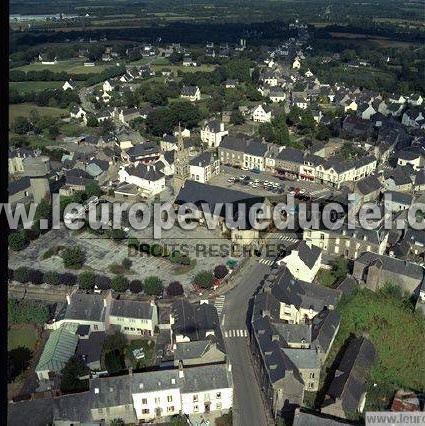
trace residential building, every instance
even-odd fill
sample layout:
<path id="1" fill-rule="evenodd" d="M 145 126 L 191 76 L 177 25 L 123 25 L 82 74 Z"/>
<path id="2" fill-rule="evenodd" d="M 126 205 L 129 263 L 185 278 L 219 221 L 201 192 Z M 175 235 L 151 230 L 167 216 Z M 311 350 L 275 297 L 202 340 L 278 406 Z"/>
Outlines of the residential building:
<path id="1" fill-rule="evenodd" d="M 155 329 L 158 325 L 158 309 L 153 300 L 151 303 L 121 299 L 112 299 L 111 304 L 109 318 L 109 325 L 119 327 L 122 333 L 130 335 L 138 335 L 153 336 Z"/>
<path id="2" fill-rule="evenodd" d="M 135 185 L 148 196 L 153 196 L 158 194 L 165 189 L 165 177 L 164 173 L 157 169 L 156 164 L 145 164 L 142 162 L 137 162 L 126 167 L 122 166 L 118 173 L 120 181 Z"/>
<path id="3" fill-rule="evenodd" d="M 201 98 L 201 93 L 199 87 L 195 86 L 183 86 L 180 96 L 181 98 L 186 99 L 190 101 L 199 101 Z"/>
<path id="4" fill-rule="evenodd" d="M 319 230 L 305 229 L 303 233 L 303 239 L 324 250 L 326 254 L 337 256 L 343 256 L 350 259 L 355 259 L 363 252 L 371 251 L 376 253 L 383 254 L 386 250 L 389 232 L 382 228 L 375 230 L 370 230 L 357 227 L 354 229 L 348 229 L 344 224 L 342 228 L 336 229 L 323 229 Z"/>
<path id="5" fill-rule="evenodd" d="M 359 337 L 352 340 L 347 347 L 337 368 L 333 379 L 327 391 L 321 412 L 327 414 L 342 418 L 350 418 L 363 412 L 366 400 L 366 386 L 370 369 L 376 358 L 376 351 L 373 344 L 367 339 L 363 337 Z"/>
<path id="6" fill-rule="evenodd" d="M 216 153 L 214 152 L 205 151 L 196 157 L 190 160 L 189 164 L 190 174 L 191 179 L 199 182 L 204 183 L 208 182 L 212 177 L 218 175 L 220 172 L 220 162 Z"/>
<path id="7" fill-rule="evenodd" d="M 260 104 L 252 109 L 251 114 L 251 119 L 255 122 L 265 123 L 266 122 L 271 122 L 273 115 L 272 110 L 270 106 L 266 104 Z"/>
<path id="8" fill-rule="evenodd" d="M 206 123 L 201 130 L 200 135 L 202 142 L 208 145 L 209 148 L 215 148 L 219 146 L 224 136 L 228 135 L 228 131 L 224 127 L 224 123 L 217 120 L 213 120 Z"/>
<path id="9" fill-rule="evenodd" d="M 394 191 L 387 191 L 383 193 L 384 204 L 386 209 L 392 212 L 399 212 L 403 210 L 407 210 L 411 207 L 413 200 L 413 196 L 407 193 Z"/>
<path id="10" fill-rule="evenodd" d="M 297 279 L 312 283 L 321 266 L 322 251 L 319 247 L 315 246 L 310 242 L 301 241 L 297 246 L 292 249 L 290 254 L 279 261 L 278 264 L 285 264 L 292 275 Z"/>
<path id="11" fill-rule="evenodd" d="M 375 291 L 387 284 L 397 285 L 401 290 L 403 295 L 405 293 L 412 295 L 418 296 L 420 288 L 425 282 L 425 271 L 423 267 L 415 263 L 410 262 L 392 257 L 371 252 L 364 252 L 354 261 L 353 275 L 357 280 L 365 282 L 366 286 L 371 290 Z"/>

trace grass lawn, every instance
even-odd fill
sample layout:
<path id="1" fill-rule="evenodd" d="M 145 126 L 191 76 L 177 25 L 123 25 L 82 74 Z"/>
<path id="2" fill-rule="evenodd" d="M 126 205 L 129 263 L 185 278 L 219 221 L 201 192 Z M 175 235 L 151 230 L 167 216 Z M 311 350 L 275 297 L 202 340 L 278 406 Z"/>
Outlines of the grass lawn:
<path id="1" fill-rule="evenodd" d="M 127 357 L 131 363 L 134 369 L 138 369 L 150 367 L 154 365 L 155 360 L 156 356 L 155 349 L 155 343 L 153 340 L 139 339 L 130 341 L 127 350 Z M 139 349 L 143 348 L 145 356 L 143 359 L 136 360 L 131 352 L 135 349 Z"/>
<path id="2" fill-rule="evenodd" d="M 47 89 L 56 89 L 62 87 L 63 83 L 64 82 L 58 81 L 25 81 L 21 82 L 10 82 L 8 87 L 16 89 L 20 93 L 24 94 L 34 92 L 39 92 L 43 91 Z"/>
<path id="3" fill-rule="evenodd" d="M 68 116 L 69 112 L 68 110 L 54 107 L 41 107 L 31 103 L 24 103 L 20 104 L 15 104 L 9 105 L 9 124 L 13 122 L 18 116 L 29 117 L 32 110 L 37 110 L 40 116 L 46 115 L 55 117 Z"/>
<path id="4" fill-rule="evenodd" d="M 395 390 L 399 388 L 411 389 L 421 391 L 425 390 L 425 365 L 423 358 L 425 351 L 425 318 L 421 313 L 413 312 L 411 306 L 402 301 L 400 297 L 390 295 L 388 291 L 383 290 L 375 293 L 367 289 L 360 289 L 350 297 L 341 301 L 336 310 L 341 314 L 341 322 L 339 331 L 322 372 L 321 383 L 325 378 L 325 371 L 328 371 L 341 347 L 350 335 L 361 336 L 365 331 L 375 346 L 377 353 L 377 358 L 371 370 L 371 376 L 369 380 L 369 389 L 366 404 L 366 410 L 381 410 L 387 407 Z"/>
<path id="5" fill-rule="evenodd" d="M 178 71 L 191 73 L 198 72 L 209 72 L 213 71 L 217 67 L 214 65 L 208 64 L 204 64 L 196 67 L 188 67 L 180 65 L 167 65 L 166 68 L 170 68 L 171 69 L 173 73 L 177 73 Z M 164 65 L 152 65 L 152 69 L 155 71 L 161 71 L 162 68 L 164 68 Z"/>
<path id="6" fill-rule="evenodd" d="M 58 73 L 64 71 L 71 74 L 94 74 L 99 73 L 115 65 L 115 63 L 113 64 L 105 65 L 103 64 L 92 67 L 87 67 L 83 65 L 84 61 L 80 60 L 69 60 L 65 61 L 58 61 L 58 63 L 54 65 L 44 65 L 40 63 L 36 62 L 30 64 L 15 68 L 12 70 L 19 70 L 27 72 L 30 71 L 40 71 L 47 70 Z"/>
<path id="7" fill-rule="evenodd" d="M 29 324 L 22 324 L 16 327 L 11 327 L 8 331 L 8 351 L 12 350 L 22 346 L 26 347 L 32 351 L 34 349 L 35 345 L 39 338 L 39 334 L 37 330 L 33 325 Z"/>
<path id="8" fill-rule="evenodd" d="M 324 286 L 333 288 L 334 285 L 337 279 L 337 278 L 332 270 L 320 269 L 317 276 L 316 281 L 319 283 Z"/>
<path id="9" fill-rule="evenodd" d="M 130 62 L 127 64 L 132 66 L 149 64 L 156 65 L 161 65 L 161 67 L 162 67 L 169 64 L 169 62 L 168 58 L 162 57 L 145 57 L 147 58 L 142 58 L 135 61 Z"/>

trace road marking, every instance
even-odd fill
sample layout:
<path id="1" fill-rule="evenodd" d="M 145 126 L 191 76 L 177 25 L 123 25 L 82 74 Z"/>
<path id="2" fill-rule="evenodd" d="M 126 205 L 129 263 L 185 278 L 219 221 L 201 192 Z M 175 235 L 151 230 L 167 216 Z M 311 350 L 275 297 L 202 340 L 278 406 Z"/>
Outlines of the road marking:
<path id="1" fill-rule="evenodd" d="M 222 313 L 224 307 L 225 295 L 218 296 L 215 300 L 214 304 L 217 310 L 218 315 L 220 316 Z"/>
<path id="2" fill-rule="evenodd" d="M 224 333 L 224 337 L 227 338 L 244 338 L 248 337 L 248 331 L 245 329 L 232 329 L 230 330 L 226 330 Z"/>
<path id="3" fill-rule="evenodd" d="M 225 314 L 223 314 L 223 316 L 221 324 L 222 328 L 224 326 L 225 318 Z"/>
<path id="4" fill-rule="evenodd" d="M 268 266 L 271 266 L 274 262 L 274 261 L 270 259 L 266 259 L 262 258 L 258 260 L 259 263 L 264 264 Z"/>

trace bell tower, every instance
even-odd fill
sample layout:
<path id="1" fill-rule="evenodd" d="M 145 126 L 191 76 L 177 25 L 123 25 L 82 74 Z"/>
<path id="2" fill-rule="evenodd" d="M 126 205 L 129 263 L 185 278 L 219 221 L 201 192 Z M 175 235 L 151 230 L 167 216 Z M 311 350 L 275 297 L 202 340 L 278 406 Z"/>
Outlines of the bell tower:
<path id="1" fill-rule="evenodd" d="M 184 184 L 185 180 L 189 177 L 189 150 L 184 147 L 184 143 L 181 131 L 180 122 L 179 125 L 179 131 L 177 139 L 177 150 L 174 151 L 174 168 L 173 185 L 173 189 L 174 195 L 177 195 L 181 188 Z"/>

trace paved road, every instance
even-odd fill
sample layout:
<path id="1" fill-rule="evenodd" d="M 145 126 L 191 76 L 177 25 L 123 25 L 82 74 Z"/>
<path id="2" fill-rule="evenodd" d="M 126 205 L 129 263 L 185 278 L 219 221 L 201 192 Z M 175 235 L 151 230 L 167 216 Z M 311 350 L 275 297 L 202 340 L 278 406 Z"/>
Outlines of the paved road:
<path id="1" fill-rule="evenodd" d="M 236 426 L 264 426 L 270 424 L 266 414 L 260 390 L 252 364 L 249 346 L 249 339 L 247 332 L 247 320 L 250 315 L 249 308 L 249 301 L 259 287 L 261 287 L 264 276 L 270 271 L 270 267 L 254 259 L 250 259 L 237 278 L 239 282 L 237 286 L 226 295 L 222 317 L 222 324 L 227 352 L 232 366 L 234 385 L 233 419 Z"/>

